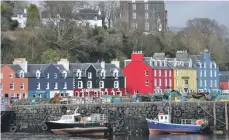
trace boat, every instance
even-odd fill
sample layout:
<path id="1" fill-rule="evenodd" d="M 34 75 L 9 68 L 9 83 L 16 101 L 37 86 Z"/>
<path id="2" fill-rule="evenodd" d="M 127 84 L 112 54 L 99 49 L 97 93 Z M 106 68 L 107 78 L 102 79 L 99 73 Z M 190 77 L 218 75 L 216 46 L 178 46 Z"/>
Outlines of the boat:
<path id="1" fill-rule="evenodd" d="M 171 123 L 171 108 L 169 103 L 169 107 L 167 113 L 161 112 L 153 119 L 150 119 L 146 118 L 147 123 L 149 131 L 149 132 L 151 135 L 163 133 L 168 134 L 178 134 L 197 133 L 201 133 L 208 130 L 208 121 L 205 119 L 201 119 L 197 120 L 193 119 L 181 119 L 181 123 L 179 124 L 175 123 Z"/>
<path id="2" fill-rule="evenodd" d="M 48 130 L 51 130 L 52 133 L 60 135 L 67 135 L 65 134 L 74 135 L 79 135 L 104 136 L 108 130 L 108 126 L 107 117 L 105 114 L 91 114 L 91 115 L 86 117 L 82 117 L 80 113 L 76 113 L 76 111 L 72 114 L 63 115 L 60 120 L 54 121 L 48 121 L 44 123 L 48 126 Z"/>

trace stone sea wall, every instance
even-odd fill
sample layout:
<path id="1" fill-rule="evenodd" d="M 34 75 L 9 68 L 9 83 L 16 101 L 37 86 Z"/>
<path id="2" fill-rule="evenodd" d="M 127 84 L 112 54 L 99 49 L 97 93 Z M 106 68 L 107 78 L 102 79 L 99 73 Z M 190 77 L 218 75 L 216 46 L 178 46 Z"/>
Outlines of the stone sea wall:
<path id="1" fill-rule="evenodd" d="M 13 130 L 18 132 L 22 131 L 31 132 L 43 132 L 47 130 L 44 124 L 45 121 L 55 120 L 59 119 L 62 115 L 66 113 L 66 110 L 70 110 L 73 112 L 79 106 L 78 112 L 85 116 L 87 116 L 93 113 L 98 113 L 107 114 L 110 122 L 111 130 L 114 134 L 141 134 L 148 133 L 146 118 L 155 118 L 161 110 L 168 111 L 169 104 L 164 102 L 152 102 L 146 103 L 120 103 L 98 104 L 71 104 L 65 105 L 61 104 L 56 105 L 52 104 L 42 105 L 34 105 L 14 106 L 13 110 L 7 118 L 9 124 L 8 132 Z M 228 130 L 229 103 L 229 102 L 178 102 L 176 103 L 171 103 L 172 109 L 172 122 L 179 123 L 183 119 L 199 119 L 204 118 L 208 119 L 211 128 L 215 130 L 221 130 L 225 131 Z"/>

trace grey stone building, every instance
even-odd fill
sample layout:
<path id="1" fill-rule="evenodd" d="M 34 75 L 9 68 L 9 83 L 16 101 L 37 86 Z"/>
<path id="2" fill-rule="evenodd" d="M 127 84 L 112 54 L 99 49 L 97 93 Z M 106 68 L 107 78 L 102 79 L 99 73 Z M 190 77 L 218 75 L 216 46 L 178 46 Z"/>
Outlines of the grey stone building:
<path id="1" fill-rule="evenodd" d="M 159 31 L 160 32 L 166 32 L 167 30 L 167 10 L 165 10 L 165 5 L 164 1 L 150 1 L 146 0 L 142 1 L 137 1 L 134 0 L 130 1 L 120 1 L 120 19 L 128 23 L 129 27 L 133 28 L 131 29 L 139 30 L 140 32 L 151 33 Z"/>

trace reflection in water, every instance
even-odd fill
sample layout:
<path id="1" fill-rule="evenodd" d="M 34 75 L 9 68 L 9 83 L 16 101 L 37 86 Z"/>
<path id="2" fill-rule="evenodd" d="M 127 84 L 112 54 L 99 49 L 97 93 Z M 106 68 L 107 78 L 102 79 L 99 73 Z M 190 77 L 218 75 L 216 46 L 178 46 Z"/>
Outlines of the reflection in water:
<path id="1" fill-rule="evenodd" d="M 129 135 L 113 136 L 109 138 L 105 138 L 85 137 L 80 137 L 64 136 L 48 134 L 41 134 L 23 133 L 1 133 L 1 139 L 4 140 L 67 140 L 65 139 L 74 140 L 228 140 L 229 136 L 227 135 L 185 135 L 142 135 L 136 135 L 138 136 L 133 135 Z"/>

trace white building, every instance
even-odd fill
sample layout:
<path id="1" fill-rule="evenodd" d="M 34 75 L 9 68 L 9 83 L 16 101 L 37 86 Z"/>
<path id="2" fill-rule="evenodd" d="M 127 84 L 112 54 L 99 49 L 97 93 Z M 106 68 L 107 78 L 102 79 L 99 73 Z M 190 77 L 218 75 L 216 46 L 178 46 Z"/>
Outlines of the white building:
<path id="1" fill-rule="evenodd" d="M 26 27 L 27 19 L 27 11 L 25 8 L 23 12 L 13 11 L 13 16 L 10 18 L 13 20 L 17 20 L 19 24 L 18 27 L 21 28 L 25 28 Z"/>

